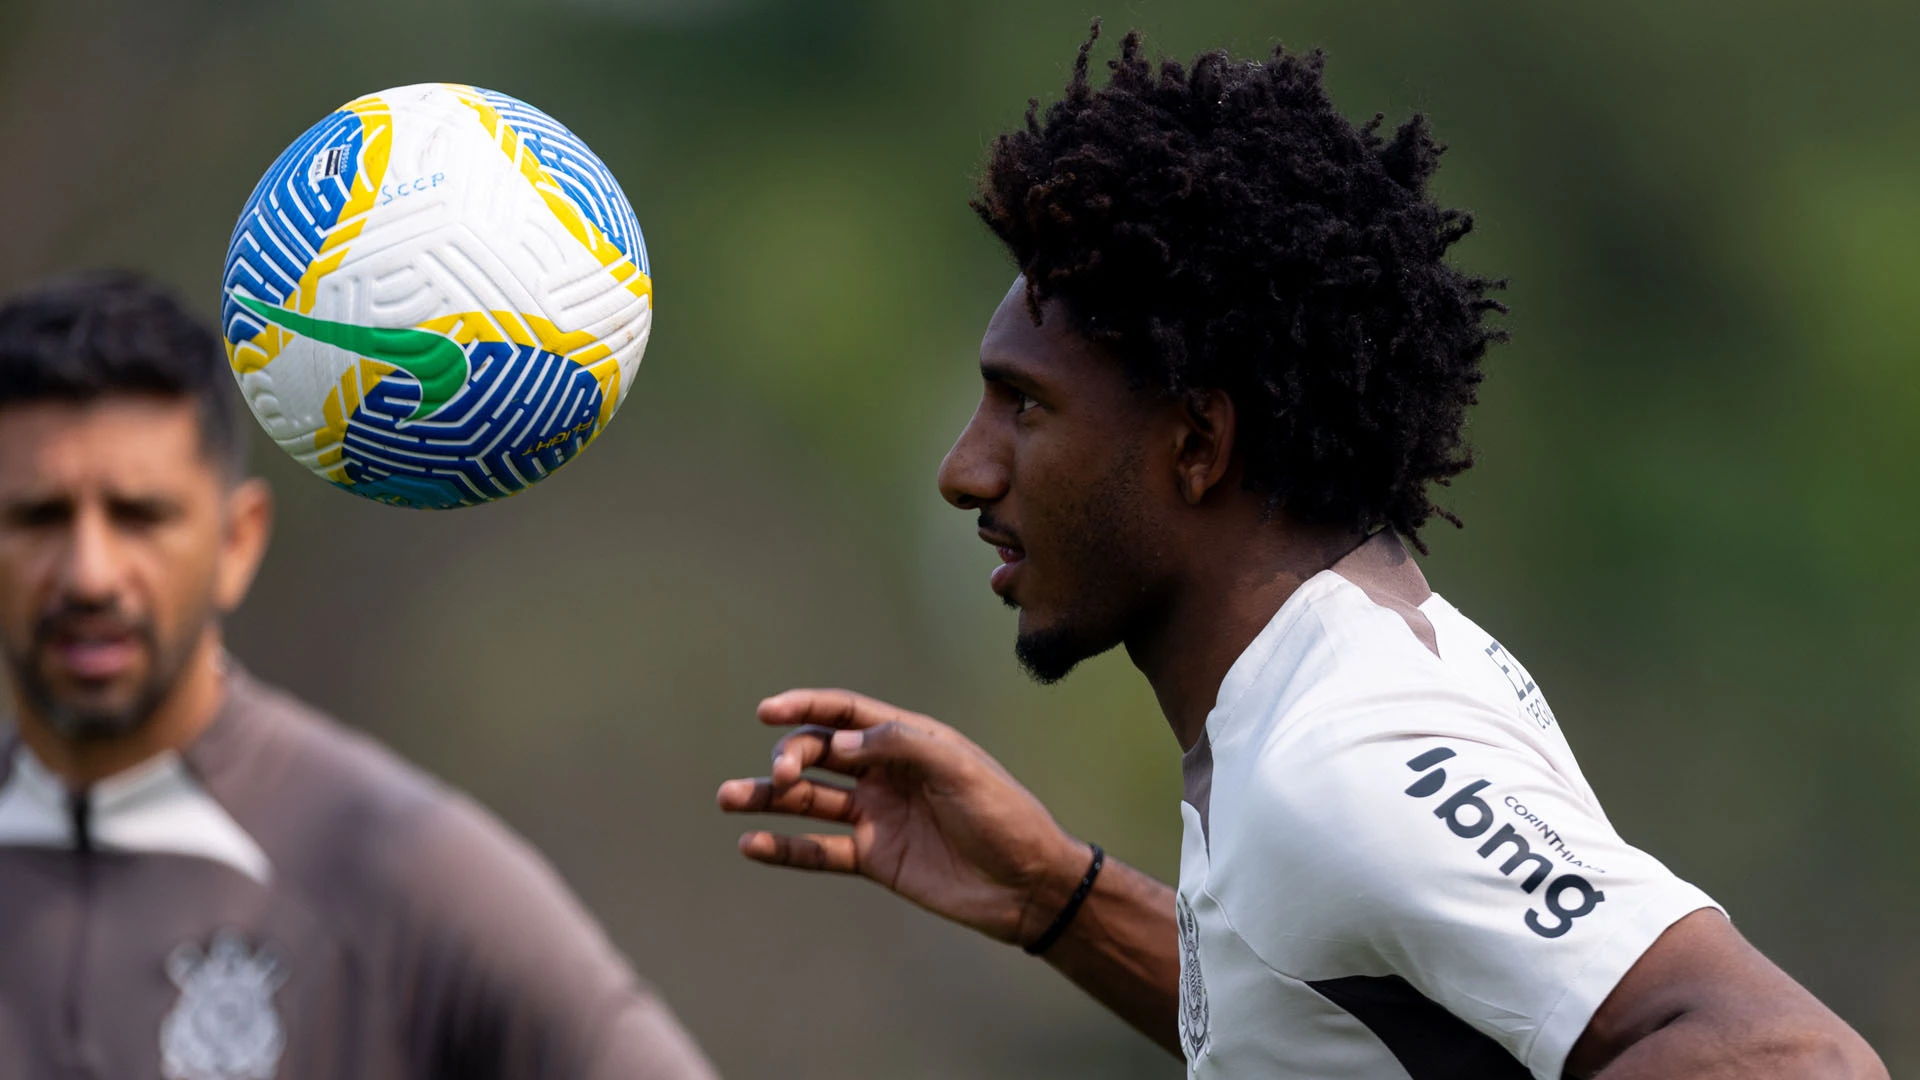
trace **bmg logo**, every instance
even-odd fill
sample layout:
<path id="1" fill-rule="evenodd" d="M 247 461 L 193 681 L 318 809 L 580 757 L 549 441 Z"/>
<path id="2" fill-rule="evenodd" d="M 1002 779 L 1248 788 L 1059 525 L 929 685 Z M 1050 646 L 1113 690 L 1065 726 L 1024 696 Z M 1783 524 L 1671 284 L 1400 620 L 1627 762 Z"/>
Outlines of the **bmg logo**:
<path id="1" fill-rule="evenodd" d="M 1590 913 L 1605 899 L 1604 893 L 1578 874 L 1568 873 L 1552 878 L 1555 865 L 1546 855 L 1533 851 L 1527 839 L 1509 823 L 1504 824 L 1476 849 L 1479 856 L 1486 860 L 1504 852 L 1509 855 L 1499 865 L 1500 873 L 1509 878 L 1526 867 L 1526 874 L 1514 883 L 1525 893 L 1533 894 L 1545 884 L 1541 897 L 1547 914 L 1530 908 L 1523 918 L 1528 928 L 1540 936 L 1553 939 L 1568 933 L 1575 920 Z M 1433 812 L 1456 836 L 1466 840 L 1477 839 L 1490 831 L 1496 814 L 1480 794 L 1491 782 L 1477 779 L 1450 794 Z M 1446 787 L 1449 776 L 1441 764 L 1457 755 L 1453 749 L 1441 747 L 1423 753 L 1405 763 L 1412 770 L 1422 774 L 1403 793 L 1420 801 L 1432 797 Z"/>

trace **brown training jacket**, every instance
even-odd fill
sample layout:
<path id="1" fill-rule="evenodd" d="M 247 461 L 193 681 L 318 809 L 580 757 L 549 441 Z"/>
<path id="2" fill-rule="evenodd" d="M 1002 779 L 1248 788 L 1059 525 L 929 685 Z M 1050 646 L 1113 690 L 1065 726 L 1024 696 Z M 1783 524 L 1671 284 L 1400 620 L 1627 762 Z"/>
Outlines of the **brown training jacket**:
<path id="1" fill-rule="evenodd" d="M 0 1078 L 7 1080 L 550 1080 L 710 1080 L 713 1070 L 664 1004 L 641 983 L 566 887 L 531 848 L 473 802 L 289 697 L 233 670 L 219 718 L 193 743 L 73 795 L 10 737 L 0 736 Z"/>

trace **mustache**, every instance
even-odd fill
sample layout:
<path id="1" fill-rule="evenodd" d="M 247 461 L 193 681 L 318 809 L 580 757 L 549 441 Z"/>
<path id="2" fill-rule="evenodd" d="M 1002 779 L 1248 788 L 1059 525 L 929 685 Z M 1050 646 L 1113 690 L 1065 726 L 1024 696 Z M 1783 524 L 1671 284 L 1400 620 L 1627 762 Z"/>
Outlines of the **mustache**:
<path id="1" fill-rule="evenodd" d="M 979 513 L 977 520 L 977 529 L 1011 538 L 1017 543 L 1019 538 L 1015 530 L 1007 527 L 983 508 Z"/>
<path id="2" fill-rule="evenodd" d="M 60 641 L 78 638 L 133 638 L 150 647 L 156 642 L 152 625 L 148 620 L 124 613 L 117 603 L 67 601 L 44 613 L 35 622 L 32 638 L 35 647 L 47 648 Z"/>

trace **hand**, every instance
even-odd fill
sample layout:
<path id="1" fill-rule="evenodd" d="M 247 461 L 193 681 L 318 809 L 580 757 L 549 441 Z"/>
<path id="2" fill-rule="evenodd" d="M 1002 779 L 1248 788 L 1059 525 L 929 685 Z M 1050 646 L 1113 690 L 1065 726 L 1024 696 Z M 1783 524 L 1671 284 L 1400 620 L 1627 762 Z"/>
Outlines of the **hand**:
<path id="1" fill-rule="evenodd" d="M 798 727 L 775 745 L 770 777 L 728 780 L 719 787 L 718 802 L 723 811 L 785 814 L 851 825 L 851 834 L 786 835 L 756 830 L 740 837 L 741 853 L 757 861 L 802 869 L 862 875 L 929 910 L 1003 942 L 1025 944 L 1037 939 L 1061 910 L 1087 868 L 1090 849 L 1061 830 L 1044 807 L 981 748 L 940 722 L 845 690 L 793 690 L 761 701 L 757 715 L 765 725 Z M 802 778 L 810 766 L 851 777 L 850 786 Z"/>

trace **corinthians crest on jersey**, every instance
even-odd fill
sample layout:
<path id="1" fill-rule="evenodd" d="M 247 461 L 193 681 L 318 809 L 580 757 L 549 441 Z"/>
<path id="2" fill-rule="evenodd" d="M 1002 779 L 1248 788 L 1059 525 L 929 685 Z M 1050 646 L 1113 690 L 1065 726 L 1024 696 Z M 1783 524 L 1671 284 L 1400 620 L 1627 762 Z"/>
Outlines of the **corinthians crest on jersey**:
<path id="1" fill-rule="evenodd" d="M 165 963 L 168 976 L 180 990 L 180 999 L 163 1020 L 160 1031 L 162 1074 L 169 1080 L 273 1080 L 285 1045 L 284 1028 L 272 1002 L 272 995 L 287 978 L 283 961 L 266 946 L 254 952 L 236 933 L 221 930 L 204 953 L 191 944 L 177 947 Z"/>
<path id="2" fill-rule="evenodd" d="M 1177 920 L 1181 950 L 1181 971 L 1179 991 L 1179 1032 L 1183 1050 L 1190 1061 L 1197 1059 L 1206 1049 L 1209 1026 L 1207 994 L 1200 961 L 1198 925 L 1193 911 L 1184 895 L 1178 895 L 1176 903 Z"/>

